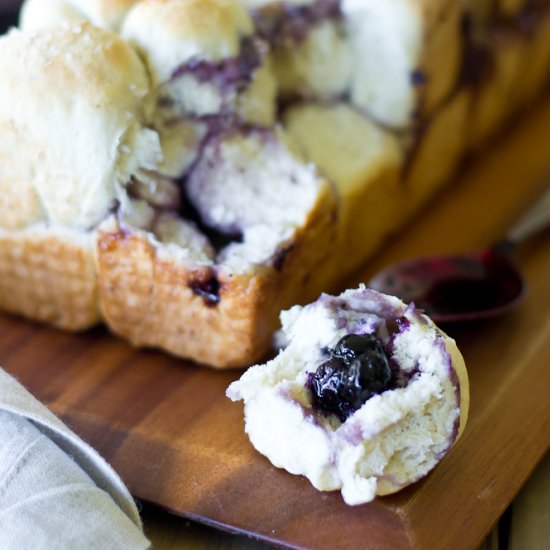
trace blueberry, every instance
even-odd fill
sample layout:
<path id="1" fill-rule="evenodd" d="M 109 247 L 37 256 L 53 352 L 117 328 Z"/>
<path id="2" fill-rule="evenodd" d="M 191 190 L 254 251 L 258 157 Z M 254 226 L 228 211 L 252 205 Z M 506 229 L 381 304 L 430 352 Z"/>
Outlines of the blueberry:
<path id="1" fill-rule="evenodd" d="M 306 387 L 310 390 L 313 408 L 325 414 L 335 414 L 342 422 L 374 395 L 390 388 L 393 382 L 392 372 L 388 357 L 380 340 L 374 335 L 350 335 L 342 338 L 333 350 L 329 350 L 331 358 L 319 366 L 315 373 L 310 373 Z"/>
<path id="2" fill-rule="evenodd" d="M 370 350 L 375 351 L 379 353 L 383 353 L 383 348 L 381 342 L 375 335 L 369 334 L 361 335 L 353 334 L 349 334 L 340 339 L 336 345 L 334 350 L 331 352 L 332 356 L 340 359 L 348 365 L 357 358 Z"/>
<path id="3" fill-rule="evenodd" d="M 342 421 L 353 412 L 349 397 L 353 397 L 349 391 L 350 387 L 347 380 L 346 372 L 342 367 L 342 363 L 337 359 L 330 359 L 319 367 L 315 373 L 310 373 L 308 384 L 312 397 L 312 403 L 314 408 L 328 414 L 336 414 Z"/>

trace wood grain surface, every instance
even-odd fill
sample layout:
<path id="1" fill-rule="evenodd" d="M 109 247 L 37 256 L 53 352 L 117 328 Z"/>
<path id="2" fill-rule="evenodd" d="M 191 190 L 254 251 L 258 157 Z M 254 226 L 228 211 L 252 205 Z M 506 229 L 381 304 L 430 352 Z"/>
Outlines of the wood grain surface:
<path id="1" fill-rule="evenodd" d="M 253 450 L 243 432 L 242 405 L 229 402 L 223 395 L 228 384 L 240 375 L 240 371 L 216 372 L 169 357 L 161 352 L 136 350 L 99 328 L 81 335 L 67 334 L 10 316 L 0 316 L 0 363 L 100 452 L 118 470 L 134 495 L 182 516 L 229 531 L 245 533 L 274 544 L 310 548 L 474 548 L 481 543 L 546 452 L 550 441 L 550 404 L 548 398 L 550 350 L 550 236 L 547 232 L 524 248 L 518 260 L 530 287 L 525 300 L 517 311 L 499 319 L 467 326 L 446 328 L 463 350 L 471 378 L 471 416 L 463 439 L 427 478 L 398 494 L 360 507 L 347 507 L 338 494 L 320 494 L 304 479 L 277 469 Z M 549 185 L 550 102 L 546 103 L 468 170 L 356 276 L 341 287 L 364 281 L 384 264 L 404 257 L 480 247 L 497 239 L 521 212 Z"/>
<path id="2" fill-rule="evenodd" d="M 545 458 L 537 468 L 512 504 L 482 544 L 476 550 L 547 550 L 550 537 L 550 453 Z M 265 550 L 271 546 L 240 535 L 232 535 L 167 513 L 153 506 L 146 506 L 141 511 L 145 532 L 155 550 Z"/>

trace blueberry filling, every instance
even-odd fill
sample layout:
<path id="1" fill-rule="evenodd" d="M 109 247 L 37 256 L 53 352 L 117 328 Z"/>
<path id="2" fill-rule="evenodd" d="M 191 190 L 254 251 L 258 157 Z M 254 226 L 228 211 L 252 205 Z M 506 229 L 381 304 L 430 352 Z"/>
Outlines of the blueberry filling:
<path id="1" fill-rule="evenodd" d="M 8 31 L 12 27 L 17 26 L 18 18 L 18 14 L 14 11 L 7 11 L 7 10 L 0 13 L 0 34 Z M 13 9 L 16 6 L 12 6 Z"/>
<path id="2" fill-rule="evenodd" d="M 220 292 L 221 286 L 219 281 L 215 275 L 203 278 L 199 278 L 189 281 L 188 285 L 195 294 L 203 298 L 206 305 L 212 307 L 217 305 L 221 301 Z"/>
<path id="3" fill-rule="evenodd" d="M 313 408 L 326 415 L 334 414 L 343 422 L 370 398 L 394 386 L 394 378 L 389 358 L 380 339 L 371 334 L 358 335 L 348 334 L 341 339 L 334 348 L 327 350 L 331 358 L 319 366 L 315 373 L 309 373 L 306 388 L 310 391 Z"/>
<path id="4" fill-rule="evenodd" d="M 476 43 L 473 38 L 472 22 L 469 17 L 465 17 L 463 23 L 464 49 L 460 79 L 461 84 L 466 87 L 477 88 L 490 81 L 496 69 L 496 64 L 495 53 L 488 44 Z"/>
<path id="5" fill-rule="evenodd" d="M 417 70 L 412 71 L 410 75 L 410 79 L 412 84 L 419 87 L 425 86 L 428 82 L 428 78 L 426 74 L 426 73 L 419 69 L 415 69 Z"/>
<path id="6" fill-rule="evenodd" d="M 180 209 L 180 213 L 183 218 L 192 221 L 201 232 L 201 233 L 207 237 L 214 250 L 218 253 L 227 246 L 232 243 L 239 243 L 243 241 L 243 237 L 242 233 L 230 233 L 222 231 L 206 224 L 196 207 L 192 204 L 187 195 L 186 191 L 185 178 L 179 182 L 182 190 L 182 196 Z"/>
<path id="7" fill-rule="evenodd" d="M 210 83 L 227 93 L 240 92 L 252 82 L 253 74 L 261 65 L 263 61 L 263 48 L 260 42 L 250 37 L 244 37 L 241 42 L 241 52 L 239 56 L 217 62 L 201 59 L 193 59 L 177 68 L 172 75 L 173 80 L 186 75 L 192 75 L 201 83 Z"/>
<path id="8" fill-rule="evenodd" d="M 253 14 L 259 36 L 274 46 L 278 46 L 298 44 L 304 41 L 312 28 L 325 20 L 340 19 L 342 14 L 339 0 L 318 0 L 312 4 L 304 6 L 296 6 L 290 5 L 283 1 L 270 4 L 258 10 Z"/>
<path id="9" fill-rule="evenodd" d="M 464 49 L 460 82 L 464 85 L 476 88 L 491 80 L 496 70 L 497 57 L 492 40 L 488 39 L 482 40 L 476 37 L 476 27 L 470 14 L 466 13 L 463 18 L 462 29 Z M 506 16 L 497 13 L 485 31 L 504 30 L 509 32 L 522 33 L 528 37 L 532 36 L 538 27 L 540 20 L 550 9 L 550 2 L 546 0 L 527 0 L 523 7 L 515 17 Z"/>

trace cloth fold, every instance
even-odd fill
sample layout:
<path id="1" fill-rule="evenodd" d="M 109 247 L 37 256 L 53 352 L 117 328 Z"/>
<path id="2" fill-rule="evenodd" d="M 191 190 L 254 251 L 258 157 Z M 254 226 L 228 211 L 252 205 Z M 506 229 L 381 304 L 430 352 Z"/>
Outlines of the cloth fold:
<path id="1" fill-rule="evenodd" d="M 97 452 L 85 443 L 12 377 L 0 369 L 0 550 L 11 550 L 24 548 L 43 549 L 143 549 L 151 547 L 143 533 L 138 510 L 130 494 L 117 474 Z"/>

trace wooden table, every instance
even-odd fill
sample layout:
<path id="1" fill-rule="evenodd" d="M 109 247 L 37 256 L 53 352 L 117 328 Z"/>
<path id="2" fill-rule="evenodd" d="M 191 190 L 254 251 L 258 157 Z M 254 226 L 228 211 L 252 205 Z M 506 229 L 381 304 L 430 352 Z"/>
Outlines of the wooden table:
<path id="1" fill-rule="evenodd" d="M 478 550 L 500 550 L 504 548 L 510 550 L 546 550 L 550 539 L 550 453 L 545 458 L 536 470 L 499 523 Z M 227 549 L 256 550 L 271 548 L 271 546 L 243 536 L 233 535 L 170 515 L 155 507 L 145 507 L 142 511 L 145 532 L 151 541 L 155 550 L 182 550 L 186 549 L 201 550 Z"/>

